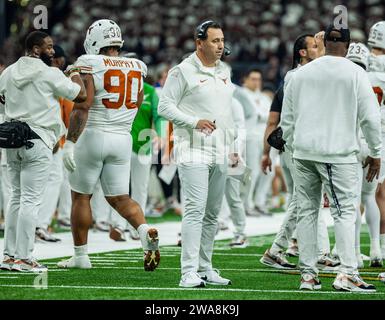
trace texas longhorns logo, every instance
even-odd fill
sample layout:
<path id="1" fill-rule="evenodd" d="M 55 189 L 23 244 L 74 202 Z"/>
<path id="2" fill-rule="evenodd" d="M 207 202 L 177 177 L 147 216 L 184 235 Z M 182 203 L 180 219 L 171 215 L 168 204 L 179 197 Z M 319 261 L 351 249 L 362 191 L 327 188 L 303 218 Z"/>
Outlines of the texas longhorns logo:
<path id="1" fill-rule="evenodd" d="M 227 83 L 227 78 L 221 79 L 223 78 L 219 78 L 224 82 L 225 86 Z"/>

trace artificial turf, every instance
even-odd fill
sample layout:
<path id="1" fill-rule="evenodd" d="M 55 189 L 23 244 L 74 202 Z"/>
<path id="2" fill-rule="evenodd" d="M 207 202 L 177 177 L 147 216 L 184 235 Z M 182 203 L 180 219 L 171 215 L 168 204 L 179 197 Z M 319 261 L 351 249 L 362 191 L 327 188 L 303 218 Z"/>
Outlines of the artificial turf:
<path id="1" fill-rule="evenodd" d="M 337 293 L 331 286 L 335 274 L 321 273 L 322 288 L 321 292 L 298 292 L 300 278 L 297 271 L 281 271 L 264 266 L 259 261 L 260 257 L 273 240 L 273 235 L 249 238 L 250 246 L 243 249 L 229 249 L 229 240 L 216 242 L 213 262 L 215 267 L 221 270 L 221 275 L 232 280 L 232 285 L 227 287 L 209 286 L 205 288 L 184 289 L 178 287 L 180 276 L 180 248 L 176 246 L 161 247 L 162 258 L 159 268 L 154 272 L 144 272 L 142 265 L 142 254 L 140 250 L 119 251 L 95 254 L 90 255 L 94 268 L 90 270 L 70 270 L 58 271 L 54 264 L 61 259 L 52 259 L 43 261 L 49 268 L 47 279 L 40 275 L 40 282 L 35 274 L 21 274 L 12 272 L 0 271 L 0 300 L 13 299 L 59 299 L 79 300 L 86 299 L 100 299 L 115 300 L 119 299 L 136 300 L 156 300 L 163 299 L 168 300 L 183 299 L 206 300 L 359 300 L 367 299 L 380 300 L 385 299 L 385 285 L 377 279 L 378 272 L 385 272 L 384 268 L 368 268 L 365 261 L 365 269 L 360 270 L 362 276 L 377 287 L 377 294 L 365 294 Z M 369 237 L 364 230 L 361 240 L 363 253 L 369 255 Z M 291 262 L 296 262 L 297 258 L 290 258 Z M 331 232 L 331 242 L 335 241 Z"/>

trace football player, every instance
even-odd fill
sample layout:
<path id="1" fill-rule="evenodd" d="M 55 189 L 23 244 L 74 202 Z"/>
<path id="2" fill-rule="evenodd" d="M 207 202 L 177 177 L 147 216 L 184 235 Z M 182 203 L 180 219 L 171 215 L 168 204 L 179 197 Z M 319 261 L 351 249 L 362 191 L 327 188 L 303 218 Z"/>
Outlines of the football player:
<path id="1" fill-rule="evenodd" d="M 382 259 L 380 249 L 379 230 L 380 232 L 380 215 L 378 207 L 375 200 L 375 193 L 377 185 L 376 181 L 369 182 L 364 178 L 367 174 L 368 168 L 363 169 L 361 165 L 369 154 L 368 145 L 361 131 L 361 142 L 361 151 L 359 155 L 359 168 L 360 172 L 359 177 L 360 181 L 359 186 L 360 191 L 358 194 L 360 195 L 357 215 L 356 228 L 356 238 L 355 242 L 356 246 L 356 255 L 359 269 L 364 267 L 360 251 L 360 238 L 361 220 L 360 203 L 365 207 L 366 219 L 369 229 L 371 242 L 370 253 L 370 267 L 382 267 Z M 351 43 L 348 50 L 347 58 L 361 66 L 366 70 L 368 70 L 369 58 L 370 53 L 368 48 L 362 43 Z M 384 83 L 379 81 L 375 72 L 369 72 L 368 75 L 375 92 L 378 92 L 377 86 L 382 85 L 384 88 Z"/>
<path id="2" fill-rule="evenodd" d="M 384 184 L 385 176 L 384 166 L 385 164 L 385 148 L 384 144 L 385 140 L 385 116 L 384 101 L 385 79 L 385 21 L 381 21 L 376 23 L 371 27 L 368 40 L 368 44 L 371 50 L 371 56 L 369 56 L 369 76 L 374 90 L 378 98 L 378 101 L 380 105 L 382 134 L 382 162 L 379 181 L 376 191 L 376 201 L 380 211 L 381 216 L 380 227 L 380 241 L 382 258 L 385 258 L 385 182 Z"/>
<path id="3" fill-rule="evenodd" d="M 119 57 L 119 52 L 123 44 L 120 27 L 113 20 L 103 19 L 95 22 L 88 28 L 84 45 L 87 54 L 80 57 L 74 66 L 84 77 L 88 94 L 88 100 L 82 104 L 76 104 L 70 118 L 70 123 L 63 152 L 63 160 L 66 167 L 70 172 L 69 176 L 72 192 L 72 206 L 71 221 L 75 252 L 74 256 L 67 260 L 59 262 L 58 266 L 64 268 L 82 268 L 86 269 L 92 267 L 87 251 L 87 242 L 88 230 L 92 223 L 92 218 L 90 202 L 96 184 L 99 179 L 106 199 L 110 205 L 132 225 L 139 233 L 144 251 L 144 269 L 151 272 L 158 266 L 160 258 L 158 233 L 155 228 L 150 228 L 147 224 L 142 210 L 138 204 L 129 197 L 129 185 L 130 163 L 132 149 L 131 126 L 143 98 L 143 79 L 146 75 L 147 67 L 141 60 Z"/>

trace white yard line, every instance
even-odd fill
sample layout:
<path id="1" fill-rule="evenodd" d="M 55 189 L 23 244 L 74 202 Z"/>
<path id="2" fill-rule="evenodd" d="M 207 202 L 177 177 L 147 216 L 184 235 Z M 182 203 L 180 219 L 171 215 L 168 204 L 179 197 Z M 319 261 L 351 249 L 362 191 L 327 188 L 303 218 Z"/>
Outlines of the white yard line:
<path id="1" fill-rule="evenodd" d="M 344 294 L 375 295 L 385 295 L 385 292 L 365 293 L 354 293 L 331 291 L 311 291 L 289 290 L 275 290 L 253 289 L 247 289 L 225 288 L 187 288 L 165 287 L 136 287 L 114 286 L 82 286 L 60 285 L 49 285 L 48 288 L 69 289 L 84 289 L 107 290 L 136 290 L 143 291 L 141 290 L 172 291 L 194 291 L 196 292 L 203 291 L 232 292 L 243 292 L 266 293 L 289 293 L 312 294 Z M 11 287 L 30 288 L 34 288 L 34 285 L 10 284 L 0 284 L 0 287 Z"/>
<path id="2" fill-rule="evenodd" d="M 73 242 L 71 232 L 63 232 L 65 233 L 54 234 L 63 241 L 56 243 L 35 243 L 34 255 L 38 260 L 45 259 L 67 257 L 73 255 Z M 102 232 L 93 232 L 89 232 L 88 250 L 89 254 L 96 253 L 105 253 L 114 251 L 140 249 L 141 245 L 140 241 L 116 242 L 108 238 L 108 233 Z M 283 214 L 278 214 L 271 217 L 247 217 L 246 228 L 246 235 L 250 237 L 276 233 L 279 229 L 285 215 Z M 166 222 L 152 225 L 157 228 L 159 232 L 160 246 L 169 246 L 176 245 L 177 241 L 177 234 L 181 227 L 181 222 Z M 233 239 L 233 234 L 232 230 L 220 231 L 215 240 Z M 4 248 L 4 239 L 0 239 L 0 248 Z M 216 249 L 231 250 L 230 248 L 219 248 L 222 246 L 215 245 Z M 2 259 L 2 254 L 0 254 L 0 259 Z M 175 250 L 180 250 L 180 248 Z"/>

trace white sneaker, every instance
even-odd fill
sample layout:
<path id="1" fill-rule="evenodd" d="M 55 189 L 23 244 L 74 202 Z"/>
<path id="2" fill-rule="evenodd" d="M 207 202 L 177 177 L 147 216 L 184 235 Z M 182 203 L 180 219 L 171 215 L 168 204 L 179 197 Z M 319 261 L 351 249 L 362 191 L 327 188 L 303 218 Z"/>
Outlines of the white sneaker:
<path id="1" fill-rule="evenodd" d="M 275 254 L 271 253 L 269 248 L 267 249 L 263 255 L 260 260 L 261 263 L 270 267 L 276 268 L 279 269 L 296 269 L 296 264 L 291 263 L 287 260 L 282 251 L 280 251 Z"/>
<path id="2" fill-rule="evenodd" d="M 333 259 L 330 254 L 325 254 L 320 257 L 319 258 L 317 262 L 317 268 L 321 270 L 328 271 L 328 270 L 331 271 L 336 270 L 334 269 L 340 265 L 340 261 L 338 260 Z"/>
<path id="3" fill-rule="evenodd" d="M 234 237 L 230 244 L 230 247 L 235 248 L 246 248 L 248 245 L 249 244 L 247 238 L 244 236 L 241 235 L 239 236 Z"/>
<path id="4" fill-rule="evenodd" d="M 92 265 L 88 255 L 84 255 L 82 256 L 74 256 L 66 260 L 61 261 L 57 263 L 57 267 L 62 268 L 70 268 L 87 269 L 91 269 L 92 267 Z"/>
<path id="5" fill-rule="evenodd" d="M 16 259 L 13 264 L 10 271 L 27 272 L 38 273 L 43 272 L 47 272 L 48 268 L 37 261 L 33 259 Z"/>
<path id="6" fill-rule="evenodd" d="M 109 232 L 110 230 L 110 224 L 108 222 L 104 221 L 98 221 L 100 222 L 96 222 L 95 225 L 96 230 L 98 230 L 104 232 Z"/>
<path id="7" fill-rule="evenodd" d="M 0 269 L 5 270 L 11 271 L 12 269 L 12 267 L 15 261 L 14 257 L 12 257 L 8 255 L 4 255 L 3 260 L 0 266 Z"/>
<path id="8" fill-rule="evenodd" d="M 112 227 L 111 225 L 109 235 L 110 239 L 111 239 L 118 242 L 124 242 L 126 241 L 126 237 L 124 231 L 117 227 Z"/>
<path id="9" fill-rule="evenodd" d="M 319 278 L 307 273 L 303 274 L 302 273 L 301 279 L 300 290 L 308 290 L 312 291 L 315 290 L 320 290 L 321 288 L 321 282 L 319 279 Z"/>
<path id="10" fill-rule="evenodd" d="M 206 283 L 205 282 L 200 276 L 197 272 L 195 272 L 191 271 L 184 274 L 183 274 L 179 283 L 179 286 L 182 287 L 192 288 L 195 287 L 205 287 Z"/>
<path id="11" fill-rule="evenodd" d="M 349 275 L 341 273 L 338 273 L 333 283 L 333 288 L 340 291 L 359 292 L 376 292 L 376 290 L 375 286 L 367 283 L 363 281 L 363 279 L 357 274 L 353 275 Z"/>
<path id="12" fill-rule="evenodd" d="M 140 238 L 138 231 L 133 227 L 129 224 L 128 223 L 126 231 L 128 231 L 131 239 L 136 241 L 141 239 Z"/>
<path id="13" fill-rule="evenodd" d="M 287 250 L 286 251 L 286 255 L 290 256 L 291 257 L 298 257 L 299 255 L 299 253 L 297 241 L 291 240 L 289 244 L 289 246 Z"/>
<path id="14" fill-rule="evenodd" d="M 207 284 L 218 285 L 231 285 L 231 280 L 221 277 L 220 274 L 219 270 L 215 269 L 211 270 L 202 272 L 198 272 L 198 273 L 202 280 L 204 280 Z"/>
<path id="15" fill-rule="evenodd" d="M 58 238 L 55 237 L 45 229 L 43 228 L 36 228 L 35 235 L 35 240 L 41 242 L 45 243 L 50 242 L 60 242 L 61 240 L 62 239 Z"/>
<path id="16" fill-rule="evenodd" d="M 67 230 L 71 230 L 71 223 L 70 218 L 65 218 L 61 219 L 58 219 L 57 224 L 58 222 L 58 226 L 62 229 Z"/>

